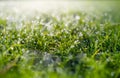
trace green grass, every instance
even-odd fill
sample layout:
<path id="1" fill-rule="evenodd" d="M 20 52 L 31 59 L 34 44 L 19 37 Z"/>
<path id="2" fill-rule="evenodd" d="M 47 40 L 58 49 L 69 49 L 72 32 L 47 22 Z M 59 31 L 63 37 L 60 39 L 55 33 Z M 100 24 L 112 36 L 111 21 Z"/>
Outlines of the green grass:
<path id="1" fill-rule="evenodd" d="M 120 76 L 120 26 L 119 19 L 120 15 L 119 14 L 118 9 L 108 10 L 101 11 L 96 9 L 96 10 L 92 12 L 72 11 L 66 13 L 60 12 L 62 13 L 57 13 L 53 17 L 52 13 L 46 13 L 34 15 L 28 20 L 20 19 L 11 21 L 11 20 L 0 18 L 0 78 L 109 78 L 119 78 Z M 17 15 L 15 16 L 11 14 L 13 17 L 17 17 Z"/>

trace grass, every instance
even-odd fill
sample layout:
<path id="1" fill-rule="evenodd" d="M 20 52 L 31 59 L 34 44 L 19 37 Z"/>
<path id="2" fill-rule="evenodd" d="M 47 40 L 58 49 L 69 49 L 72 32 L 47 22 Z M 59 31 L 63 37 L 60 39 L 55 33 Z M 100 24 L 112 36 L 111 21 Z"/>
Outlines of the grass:
<path id="1" fill-rule="evenodd" d="M 92 12 L 71 11 L 66 13 L 56 13 L 55 15 L 51 13 L 45 13 L 36 15 L 32 17 L 27 20 L 22 19 L 14 20 L 12 21 L 8 19 L 0 18 L 0 78 L 109 78 L 119 78 L 120 76 L 120 30 L 119 18 L 120 16 L 117 8 L 112 10 L 108 10 L 100 11 L 96 10 Z M 17 15 L 11 14 L 13 17 L 17 17 Z"/>

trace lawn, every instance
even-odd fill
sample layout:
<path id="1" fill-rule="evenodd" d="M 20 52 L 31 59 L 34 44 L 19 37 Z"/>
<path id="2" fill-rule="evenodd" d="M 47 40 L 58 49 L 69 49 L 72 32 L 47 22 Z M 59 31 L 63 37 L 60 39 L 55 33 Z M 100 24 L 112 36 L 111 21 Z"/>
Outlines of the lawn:
<path id="1" fill-rule="evenodd" d="M 23 12 L 22 14 L 17 13 L 16 10 L 11 10 L 10 8 L 6 7 L 0 7 L 0 78 L 120 78 L 120 22 L 119 1 L 116 1 L 116 5 L 115 3 L 111 3 L 111 5 L 109 5 L 105 3 L 101 6 L 97 7 L 95 7 L 91 9 L 88 7 L 83 11 L 83 10 L 72 9 L 68 11 L 49 12 L 40 13 L 37 11 L 32 12 L 32 15 L 28 15 L 28 14 Z"/>

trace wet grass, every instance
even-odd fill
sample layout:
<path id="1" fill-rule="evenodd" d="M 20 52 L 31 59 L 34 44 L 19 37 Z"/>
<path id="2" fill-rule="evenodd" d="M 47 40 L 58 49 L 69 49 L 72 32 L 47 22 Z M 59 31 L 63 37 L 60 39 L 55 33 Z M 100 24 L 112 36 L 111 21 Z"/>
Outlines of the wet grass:
<path id="1" fill-rule="evenodd" d="M 7 19 L 1 18 L 0 19 L 0 78 L 109 78 L 119 78 L 120 76 L 120 30 L 120 25 L 118 16 L 119 18 L 120 16 L 118 10 L 115 9 L 113 10 L 98 11 L 98 10 L 91 12 L 72 11 L 65 13 L 47 13 L 35 15 L 27 20 L 22 19 L 18 20 L 13 20 L 10 16 L 10 19 L 8 15 Z M 15 17 L 14 15 L 13 13 L 13 17 Z"/>

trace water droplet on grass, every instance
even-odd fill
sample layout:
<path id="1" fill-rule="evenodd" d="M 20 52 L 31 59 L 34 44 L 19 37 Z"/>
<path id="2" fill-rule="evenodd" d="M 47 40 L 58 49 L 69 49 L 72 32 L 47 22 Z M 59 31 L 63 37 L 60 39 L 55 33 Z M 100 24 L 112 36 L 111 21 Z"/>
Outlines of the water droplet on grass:
<path id="1" fill-rule="evenodd" d="M 75 19 L 78 20 L 80 19 L 80 16 L 76 15 L 78 16 L 75 16 Z"/>

